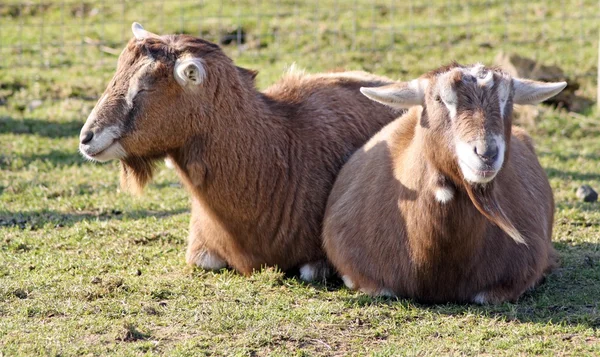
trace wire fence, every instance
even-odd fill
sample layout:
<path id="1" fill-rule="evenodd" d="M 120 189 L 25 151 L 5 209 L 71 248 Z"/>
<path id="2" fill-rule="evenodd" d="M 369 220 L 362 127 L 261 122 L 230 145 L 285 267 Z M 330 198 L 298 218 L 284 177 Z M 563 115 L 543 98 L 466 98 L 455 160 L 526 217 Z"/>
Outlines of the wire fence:
<path id="1" fill-rule="evenodd" d="M 600 12 L 600 1 L 578 0 L 541 1 L 537 0 L 486 0 L 474 1 L 434 0 L 425 1 L 375 0 L 322 0 L 300 1 L 278 0 L 273 1 L 255 0 L 235 1 L 183 0 L 105 1 L 95 0 L 17 1 L 3 0 L 0 4 L 0 71 L 18 71 L 23 68 L 52 69 L 83 67 L 106 73 L 115 66 L 115 59 L 131 36 L 130 27 L 133 21 L 141 22 L 147 30 L 161 34 L 188 33 L 221 44 L 235 60 L 262 67 L 283 62 L 299 62 L 310 70 L 323 70 L 351 65 L 401 75 L 420 71 L 451 60 L 470 61 L 474 59 L 490 62 L 500 50 L 512 51 L 563 67 L 569 75 L 591 79 L 596 77 Z"/>

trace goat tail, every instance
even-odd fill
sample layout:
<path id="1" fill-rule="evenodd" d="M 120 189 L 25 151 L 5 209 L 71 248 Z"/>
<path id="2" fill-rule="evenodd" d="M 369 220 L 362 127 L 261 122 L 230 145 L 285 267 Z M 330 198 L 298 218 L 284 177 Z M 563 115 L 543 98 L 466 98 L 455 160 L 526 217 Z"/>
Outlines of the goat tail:
<path id="1" fill-rule="evenodd" d="M 479 212 L 500 228 L 507 234 L 517 243 L 527 246 L 527 243 L 521 234 L 508 218 L 503 210 L 499 205 L 491 189 L 483 187 L 474 187 L 466 183 L 465 187 L 469 197 Z"/>

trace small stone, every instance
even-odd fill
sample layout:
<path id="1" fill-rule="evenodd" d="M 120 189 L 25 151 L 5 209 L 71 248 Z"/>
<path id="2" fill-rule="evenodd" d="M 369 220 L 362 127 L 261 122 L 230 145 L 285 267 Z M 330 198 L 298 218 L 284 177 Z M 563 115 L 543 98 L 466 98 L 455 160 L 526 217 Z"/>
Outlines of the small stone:
<path id="1" fill-rule="evenodd" d="M 97 277 L 95 277 L 89 282 L 92 284 L 98 284 L 102 282 L 101 278 Z"/>
<path id="2" fill-rule="evenodd" d="M 135 274 L 136 276 L 140 276 L 142 275 L 142 271 L 140 269 L 136 269 Z"/>
<path id="3" fill-rule="evenodd" d="M 598 198 L 598 194 L 597 193 L 591 186 L 587 185 L 583 185 L 578 188 L 576 192 L 576 196 L 581 200 L 585 202 L 596 202 Z"/>

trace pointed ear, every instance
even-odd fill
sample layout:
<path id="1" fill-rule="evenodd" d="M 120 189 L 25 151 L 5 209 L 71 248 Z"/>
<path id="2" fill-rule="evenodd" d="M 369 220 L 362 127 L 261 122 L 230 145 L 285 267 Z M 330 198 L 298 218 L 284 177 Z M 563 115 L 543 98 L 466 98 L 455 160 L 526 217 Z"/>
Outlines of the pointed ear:
<path id="1" fill-rule="evenodd" d="M 364 95 L 373 100 L 391 107 L 402 109 L 424 104 L 425 91 L 429 81 L 425 79 L 416 79 L 409 82 L 399 82 L 384 86 L 378 87 L 361 87 L 360 90 Z"/>
<path id="2" fill-rule="evenodd" d="M 202 59 L 191 57 L 189 58 L 177 59 L 174 70 L 174 75 L 176 80 L 181 86 L 194 85 L 199 85 L 203 81 L 206 76 L 206 73 Z"/>
<path id="3" fill-rule="evenodd" d="M 242 77 L 247 78 L 253 82 L 258 74 L 258 71 L 244 68 L 235 66 Z"/>
<path id="4" fill-rule="evenodd" d="M 150 32 L 146 31 L 142 26 L 142 25 L 136 22 L 133 22 L 132 26 L 132 30 L 134 37 L 138 40 L 142 40 L 150 37 L 155 35 Z"/>
<path id="5" fill-rule="evenodd" d="M 517 104 L 525 105 L 530 104 L 537 104 L 558 94 L 567 86 L 567 82 L 541 82 L 527 79 L 513 78 L 514 93 L 513 102 Z"/>

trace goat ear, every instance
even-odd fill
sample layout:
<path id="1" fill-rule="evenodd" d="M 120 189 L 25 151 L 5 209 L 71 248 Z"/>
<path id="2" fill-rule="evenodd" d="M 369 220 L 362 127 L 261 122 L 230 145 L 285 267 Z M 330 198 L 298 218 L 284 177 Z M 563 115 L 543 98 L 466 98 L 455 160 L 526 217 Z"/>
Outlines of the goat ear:
<path id="1" fill-rule="evenodd" d="M 235 66 L 236 67 L 238 71 L 242 76 L 251 80 L 253 82 L 258 74 L 258 71 L 244 68 Z"/>
<path id="2" fill-rule="evenodd" d="M 409 82 L 399 82 L 384 86 L 378 87 L 361 87 L 360 90 L 362 94 L 373 100 L 391 107 L 402 109 L 424 104 L 425 90 L 428 84 L 427 79 L 416 79 Z"/>
<path id="3" fill-rule="evenodd" d="M 558 94 L 567 86 L 567 82 L 542 82 L 525 79 L 513 78 L 514 93 L 513 102 L 517 104 L 525 105 L 530 104 L 537 104 Z"/>
<path id="4" fill-rule="evenodd" d="M 188 58 L 184 59 L 177 59 L 174 70 L 174 75 L 176 80 L 181 86 L 194 85 L 199 85 L 205 79 L 206 73 L 202 60 L 198 58 Z"/>
<path id="5" fill-rule="evenodd" d="M 153 34 L 145 30 L 142 26 L 142 25 L 136 22 L 133 22 L 132 26 L 132 30 L 133 34 L 137 41 L 138 40 L 142 40 L 151 37 Z"/>

